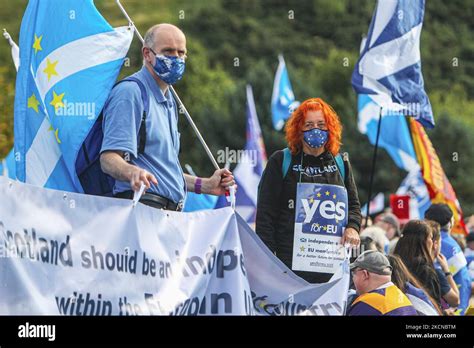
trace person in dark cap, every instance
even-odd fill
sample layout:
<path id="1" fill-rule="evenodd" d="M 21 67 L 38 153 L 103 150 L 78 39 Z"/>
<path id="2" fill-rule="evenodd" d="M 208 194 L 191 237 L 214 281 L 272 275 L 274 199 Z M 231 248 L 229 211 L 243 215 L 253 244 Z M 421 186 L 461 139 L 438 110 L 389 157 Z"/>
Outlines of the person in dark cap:
<path id="1" fill-rule="evenodd" d="M 425 215 L 425 219 L 436 221 L 440 224 L 442 230 L 447 230 L 447 226 L 449 222 L 455 223 L 452 221 L 453 217 L 453 213 L 450 207 L 446 204 L 442 203 L 433 204 L 426 210 Z"/>
<path id="2" fill-rule="evenodd" d="M 388 251 L 389 254 L 393 253 L 394 248 L 400 237 L 400 224 L 399 220 L 395 214 L 387 212 L 380 215 L 376 218 L 376 226 L 381 227 L 385 232 L 387 239 L 389 240 Z"/>
<path id="3" fill-rule="evenodd" d="M 432 204 L 425 213 L 425 219 L 436 221 L 441 225 L 441 253 L 444 255 L 448 262 L 449 268 L 459 289 L 460 297 L 460 304 L 459 308 L 460 314 L 463 314 L 469 306 L 469 302 L 471 294 L 471 282 L 469 272 L 467 266 L 467 261 L 459 245 L 454 238 L 450 235 L 452 228 L 454 225 L 454 217 L 451 209 L 447 204 L 440 203 L 436 204 Z"/>
<path id="4" fill-rule="evenodd" d="M 381 252 L 370 250 L 361 254 L 350 266 L 352 273 L 354 285 L 359 296 L 352 304 L 348 312 L 348 316 L 394 316 L 417 315 L 417 312 L 408 298 L 391 280 L 392 268 L 388 259 Z"/>

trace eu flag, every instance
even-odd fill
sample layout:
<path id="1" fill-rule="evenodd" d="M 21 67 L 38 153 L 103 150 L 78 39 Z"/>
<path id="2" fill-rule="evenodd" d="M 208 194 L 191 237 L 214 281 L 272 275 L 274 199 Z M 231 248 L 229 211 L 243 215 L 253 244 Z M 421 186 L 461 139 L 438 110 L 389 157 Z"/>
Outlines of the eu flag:
<path id="1" fill-rule="evenodd" d="M 30 0 L 23 18 L 20 31 L 20 67 L 17 75 L 16 88 L 14 122 L 16 172 L 18 180 L 38 186 L 77 192 L 83 192 L 75 171 L 75 160 L 80 147 L 99 114 L 116 79 L 133 37 L 133 31 L 128 27 L 112 28 L 96 9 L 92 0 Z"/>

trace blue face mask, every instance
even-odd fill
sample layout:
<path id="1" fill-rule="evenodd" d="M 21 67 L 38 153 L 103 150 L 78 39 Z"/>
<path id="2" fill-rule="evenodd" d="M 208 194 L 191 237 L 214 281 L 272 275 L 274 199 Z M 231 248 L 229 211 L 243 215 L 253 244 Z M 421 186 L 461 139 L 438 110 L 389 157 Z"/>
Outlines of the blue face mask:
<path id="1" fill-rule="evenodd" d="M 156 73 L 161 80 L 170 85 L 174 84 L 181 79 L 184 73 L 185 69 L 185 61 L 183 58 L 172 56 L 156 55 L 156 60 L 155 64 L 153 68 Z"/>
<path id="2" fill-rule="evenodd" d="M 303 132 L 304 136 L 304 141 L 312 148 L 319 148 L 325 144 L 327 142 L 328 138 L 328 131 L 323 130 L 316 128 L 312 128 L 314 129 L 308 130 Z"/>

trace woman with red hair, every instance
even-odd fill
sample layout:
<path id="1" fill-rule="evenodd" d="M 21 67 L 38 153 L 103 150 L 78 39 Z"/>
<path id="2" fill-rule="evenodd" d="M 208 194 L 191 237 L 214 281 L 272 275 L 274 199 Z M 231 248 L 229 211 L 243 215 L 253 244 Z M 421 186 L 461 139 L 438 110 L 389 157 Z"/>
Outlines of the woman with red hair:
<path id="1" fill-rule="evenodd" d="M 347 154 L 340 155 L 342 127 L 338 116 L 332 107 L 319 98 L 312 98 L 303 102 L 292 114 L 286 125 L 286 137 L 288 148 L 274 153 L 269 159 L 259 185 L 256 224 L 256 232 L 268 247 L 290 268 L 298 275 L 312 283 L 321 283 L 329 281 L 334 272 L 321 272 L 321 268 L 311 268 L 309 261 L 307 266 L 296 265 L 295 256 L 301 257 L 300 250 L 305 253 L 305 245 L 299 243 L 311 238 L 300 238 L 299 236 L 316 237 L 322 240 L 327 237 L 322 234 L 336 233 L 337 228 L 319 225 L 317 218 L 335 217 L 339 204 L 345 208 L 344 220 L 338 234 L 333 234 L 329 239 L 337 237 L 337 247 L 349 244 L 356 247 L 359 243 L 359 232 L 361 220 L 360 205 L 356 188 Z M 311 183 L 307 192 L 314 193 L 313 198 L 301 203 L 302 199 L 297 194 L 307 183 Z M 340 203 L 336 197 L 335 190 L 341 190 L 341 186 L 347 194 L 344 203 Z M 308 212 L 317 217 L 308 224 L 306 220 L 302 223 L 300 215 L 306 217 Z M 331 215 L 330 207 L 337 208 Z M 330 196 L 334 196 L 334 200 L 329 203 Z M 304 225 L 308 225 L 298 229 L 297 225 Z M 305 235 L 305 228 L 311 228 L 311 232 L 307 230 Z M 335 218 L 335 222 L 342 223 Z"/>

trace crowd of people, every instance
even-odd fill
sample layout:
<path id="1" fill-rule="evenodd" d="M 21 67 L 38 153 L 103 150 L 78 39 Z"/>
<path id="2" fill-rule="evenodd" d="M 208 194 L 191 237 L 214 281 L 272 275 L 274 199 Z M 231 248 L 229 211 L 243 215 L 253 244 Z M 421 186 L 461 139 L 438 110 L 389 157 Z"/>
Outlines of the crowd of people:
<path id="1" fill-rule="evenodd" d="M 450 234 L 454 223 L 453 213 L 447 204 L 433 204 L 426 212 L 423 220 L 409 220 L 402 227 L 398 218 L 390 212 L 385 212 L 375 217 L 373 225 L 362 230 L 360 251 L 363 251 L 351 265 L 353 286 L 357 292 L 352 298 L 347 315 L 463 315 L 468 311 L 474 287 L 474 225 L 467 225 L 472 229 L 467 236 Z"/>

